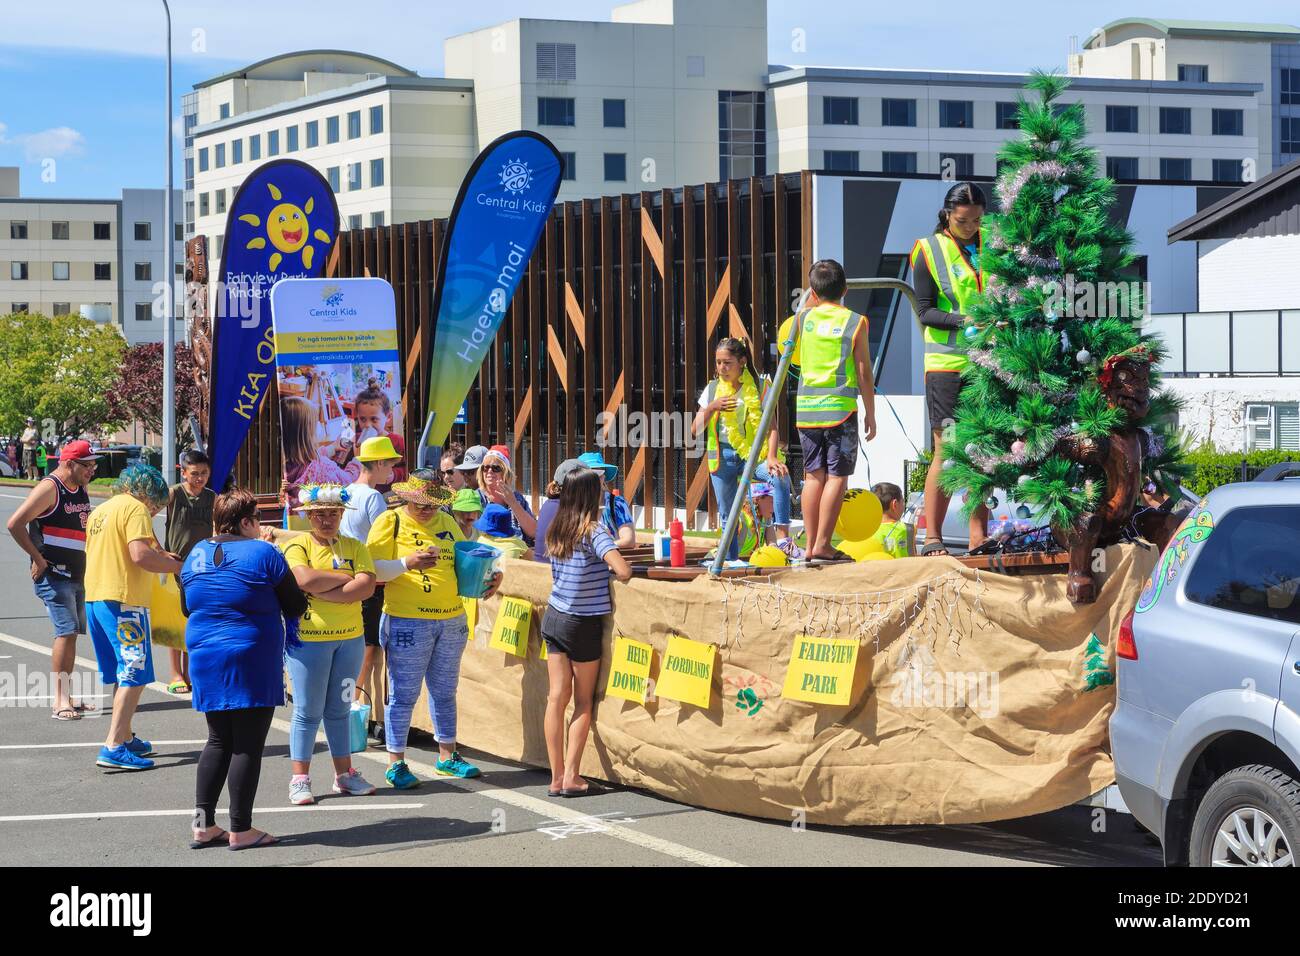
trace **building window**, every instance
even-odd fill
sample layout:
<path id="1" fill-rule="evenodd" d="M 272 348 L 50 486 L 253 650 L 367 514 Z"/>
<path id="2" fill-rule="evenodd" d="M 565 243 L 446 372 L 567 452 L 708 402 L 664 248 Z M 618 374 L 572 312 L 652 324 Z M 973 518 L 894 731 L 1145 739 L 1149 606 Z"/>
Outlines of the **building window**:
<path id="1" fill-rule="evenodd" d="M 177 277 L 182 277 L 184 274 L 184 265 L 179 262 L 175 264 L 174 270 Z"/>
<path id="2" fill-rule="evenodd" d="M 855 150 L 824 150 L 823 155 L 823 169 L 835 172 L 859 172 L 859 153 Z"/>
<path id="3" fill-rule="evenodd" d="M 362 228 L 362 216 L 359 214 L 353 214 L 348 217 L 349 230 L 358 230 Z"/>
<path id="4" fill-rule="evenodd" d="M 224 236 L 222 233 L 215 238 L 215 254 L 218 259 L 222 256 L 224 245 Z"/>
<path id="5" fill-rule="evenodd" d="M 1191 181 L 1191 158 L 1160 158 L 1160 179 L 1167 181 Z"/>
<path id="6" fill-rule="evenodd" d="M 562 162 L 562 181 L 576 181 L 576 152 L 561 152 Z"/>
<path id="7" fill-rule="evenodd" d="M 250 161 L 256 161 L 260 159 L 261 155 L 261 134 L 254 134 L 249 136 L 249 157 Z"/>
<path id="8" fill-rule="evenodd" d="M 1245 407 L 1246 439 L 1247 451 L 1264 450 L 1300 450 L 1300 404 L 1293 402 L 1277 403 L 1248 403 Z"/>
<path id="9" fill-rule="evenodd" d="M 719 167 L 721 179 L 740 178 L 766 175 L 766 100 L 764 91 L 724 91 L 719 91 Z"/>
<path id="10" fill-rule="evenodd" d="M 221 214 L 226 212 L 226 189 L 219 189 L 214 191 L 215 201 L 215 213 Z"/>
<path id="11" fill-rule="evenodd" d="M 191 156 L 184 159 L 184 175 L 186 183 L 186 188 L 192 188 L 193 184 L 194 171 L 194 160 Z"/>
<path id="12" fill-rule="evenodd" d="M 70 238 L 69 221 L 54 221 L 51 225 L 52 232 L 50 237 L 54 240 L 67 240 Z"/>
<path id="13" fill-rule="evenodd" d="M 182 242 L 184 237 L 183 227 L 183 223 L 178 222 L 174 224 L 174 242 Z"/>
<path id="14" fill-rule="evenodd" d="M 23 281 L 29 279 L 29 265 L 27 261 L 11 261 L 11 280 L 16 281 Z"/>
<path id="15" fill-rule="evenodd" d="M 1236 507 L 1215 523 L 1214 531 L 1202 546 L 1184 585 L 1186 598 L 1194 603 L 1246 616 L 1284 622 L 1292 626 L 1300 624 L 1300 598 L 1296 596 L 1295 583 L 1300 576 L 1300 555 L 1282 543 L 1295 540 L 1300 533 L 1300 511 L 1293 506 L 1280 504 Z"/>
<path id="16" fill-rule="evenodd" d="M 340 167 L 335 166 L 327 168 L 327 179 L 331 189 L 336 194 L 340 192 Z"/>
<path id="17" fill-rule="evenodd" d="M 882 111 L 881 126 L 916 127 L 916 99 L 900 99 L 884 98 L 882 102 Z"/>
<path id="18" fill-rule="evenodd" d="M 228 103 L 219 104 L 219 119 L 225 119 L 230 117 L 231 113 L 231 105 Z"/>
<path id="19" fill-rule="evenodd" d="M 1119 157 L 1111 156 L 1106 158 L 1106 176 L 1114 181 L 1135 180 L 1139 178 L 1139 162 L 1137 157 Z"/>
<path id="20" fill-rule="evenodd" d="M 1244 125 L 1244 111 L 1240 109 L 1212 109 L 1212 135 L 1224 135 L 1239 136 L 1243 135 Z"/>
<path id="21" fill-rule="evenodd" d="M 1165 134 L 1191 134 L 1191 110 L 1187 107 L 1160 107 L 1160 133 Z"/>
<path id="22" fill-rule="evenodd" d="M 1178 81 L 1183 82 L 1190 82 L 1205 83 L 1209 82 L 1208 69 L 1208 65 L 1199 65 L 1179 64 L 1177 73 Z"/>
<path id="23" fill-rule="evenodd" d="M 370 160 L 370 187 L 379 187 L 384 185 L 384 162 L 383 158 L 378 158 Z"/>
<path id="24" fill-rule="evenodd" d="M 112 281 L 112 274 L 111 263 L 107 262 L 96 262 L 94 265 L 94 280 L 99 281 Z"/>
<path id="25" fill-rule="evenodd" d="M 231 142 L 231 165 L 237 165 L 243 163 L 243 143 L 242 139 L 236 139 Z"/>
<path id="26" fill-rule="evenodd" d="M 327 144 L 331 144 L 339 142 L 339 118 L 336 116 L 331 116 L 326 118 L 326 140 Z"/>
<path id="27" fill-rule="evenodd" d="M 361 137 L 361 114 L 359 110 L 351 111 L 347 114 L 347 133 L 349 140 Z"/>
<path id="28" fill-rule="evenodd" d="M 573 127 L 575 123 L 574 98 L 538 97 L 538 126 L 562 126 Z"/>
<path id="29" fill-rule="evenodd" d="M 1235 184 L 1243 182 L 1243 175 L 1242 162 L 1237 159 L 1213 159 L 1212 164 L 1212 174 L 1214 182 L 1223 183 L 1231 183 Z"/>
<path id="30" fill-rule="evenodd" d="M 536 73 L 538 82 L 563 82 L 576 80 L 576 44 L 570 43 L 538 42 L 536 46 Z"/>
<path id="31" fill-rule="evenodd" d="M 70 274 L 70 263 L 66 261 L 54 261 L 52 264 L 52 279 L 55 281 L 68 281 Z"/>
<path id="32" fill-rule="evenodd" d="M 848 125 L 855 126 L 859 125 L 859 102 L 857 97 L 828 97 L 823 97 L 823 125 Z"/>
<path id="33" fill-rule="evenodd" d="M 917 154 L 913 152 L 883 151 L 882 156 L 882 171 L 889 174 L 916 173 L 917 169 Z"/>
<path id="34" fill-rule="evenodd" d="M 357 162 L 348 164 L 348 190 L 351 191 L 362 189 L 361 163 Z"/>
<path id="35" fill-rule="evenodd" d="M 939 153 L 939 171 L 942 178 L 965 179 L 974 175 L 973 153 Z"/>
<path id="36" fill-rule="evenodd" d="M 686 59 L 686 76 L 689 78 L 701 78 L 705 76 L 705 57 L 700 55 L 688 55 Z"/>
<path id="37" fill-rule="evenodd" d="M 199 149 L 198 154 L 198 165 L 199 171 L 207 171 L 209 168 L 209 153 L 208 148 L 204 147 Z"/>
<path id="38" fill-rule="evenodd" d="M 285 152 L 290 153 L 298 151 L 299 147 L 299 134 L 298 125 L 285 128 L 286 139 L 285 146 Z"/>
<path id="39" fill-rule="evenodd" d="M 627 158 L 625 153 L 604 153 L 604 180 L 610 182 L 624 182 L 627 178 Z"/>
<path id="40" fill-rule="evenodd" d="M 111 224 L 108 222 L 95 222 L 93 225 L 93 239 L 99 241 L 107 241 L 111 240 Z"/>
<path id="41" fill-rule="evenodd" d="M 1280 103 L 1285 104 L 1300 104 L 1300 68 L 1282 68 L 1280 72 Z"/>
<path id="42" fill-rule="evenodd" d="M 369 107 L 369 134 L 374 135 L 383 133 L 384 129 L 384 114 L 382 105 L 378 105 Z"/>
<path id="43" fill-rule="evenodd" d="M 1106 105 L 1106 131 L 1120 133 L 1139 133 L 1138 107 L 1134 106 L 1126 106 Z"/>
<path id="44" fill-rule="evenodd" d="M 24 240 L 28 238 L 28 221 L 10 220 L 10 236 L 11 240 Z"/>
<path id="45" fill-rule="evenodd" d="M 973 101 L 963 101 L 941 100 L 939 104 L 940 126 L 947 128 L 973 128 Z"/>
<path id="46" fill-rule="evenodd" d="M 613 99 L 605 98 L 603 102 L 603 126 L 607 128 L 626 128 L 626 99 Z"/>
<path id="47" fill-rule="evenodd" d="M 381 211 L 370 213 L 370 227 L 383 227 L 385 224 L 385 213 Z"/>
<path id="48" fill-rule="evenodd" d="M 1293 154 L 1300 153 L 1300 117 L 1291 118 L 1283 116 L 1280 123 L 1280 152 Z"/>
<path id="49" fill-rule="evenodd" d="M 136 262 L 134 265 L 134 273 L 135 281 L 152 281 L 152 267 L 151 262 Z"/>
<path id="50" fill-rule="evenodd" d="M 205 192 L 199 194 L 199 216 L 208 216 L 210 213 L 209 194 Z"/>
<path id="51" fill-rule="evenodd" d="M 306 148 L 312 148 L 319 146 L 319 121 L 313 120 L 305 123 L 305 132 Z"/>
<path id="52" fill-rule="evenodd" d="M 52 314 L 56 316 L 68 315 L 71 314 L 71 304 L 68 302 L 55 302 L 53 305 Z"/>
<path id="53" fill-rule="evenodd" d="M 226 164 L 226 154 L 225 143 L 217 144 L 214 148 L 215 157 L 214 158 L 214 164 L 216 168 L 223 168 Z"/>
<path id="54" fill-rule="evenodd" d="M 135 320 L 145 322 L 151 321 L 153 317 L 151 304 L 146 302 L 137 302 L 135 305 Z"/>
<path id="55" fill-rule="evenodd" d="M 266 132 L 267 142 L 267 154 L 269 158 L 279 154 L 279 130 L 270 130 Z"/>
<path id="56" fill-rule="evenodd" d="M 1019 129 L 1018 112 L 1018 104 L 1014 102 L 1003 102 L 996 102 L 996 128 L 1000 130 L 1015 130 Z"/>
<path id="57" fill-rule="evenodd" d="M 17 314 L 27 313 L 29 310 L 29 303 L 25 302 L 13 302 L 11 305 L 11 312 Z"/>

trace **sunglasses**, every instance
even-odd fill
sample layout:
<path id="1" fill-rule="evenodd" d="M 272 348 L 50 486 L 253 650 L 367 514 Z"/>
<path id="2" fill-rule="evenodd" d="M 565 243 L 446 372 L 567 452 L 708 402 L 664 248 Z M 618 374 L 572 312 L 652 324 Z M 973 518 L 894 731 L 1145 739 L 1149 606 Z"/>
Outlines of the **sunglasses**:
<path id="1" fill-rule="evenodd" d="M 481 467 L 486 473 L 503 474 L 505 471 L 504 467 L 499 465 L 485 465 Z"/>
<path id="2" fill-rule="evenodd" d="M 431 503 L 426 503 L 408 502 L 408 507 L 415 511 L 430 511 L 435 510 L 438 506 Z"/>
<path id="3" fill-rule="evenodd" d="M 456 472 L 456 468 L 451 468 L 447 469 L 443 469 L 440 473 L 445 477 L 449 477 L 453 476 Z"/>

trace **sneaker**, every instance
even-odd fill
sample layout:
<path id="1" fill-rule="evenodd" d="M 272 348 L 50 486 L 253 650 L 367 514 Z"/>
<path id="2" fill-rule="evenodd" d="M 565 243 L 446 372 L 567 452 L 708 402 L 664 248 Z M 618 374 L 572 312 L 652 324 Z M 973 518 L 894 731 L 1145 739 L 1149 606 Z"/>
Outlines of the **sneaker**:
<path id="1" fill-rule="evenodd" d="M 350 768 L 346 774 L 337 775 L 332 789 L 334 793 L 355 796 L 373 795 L 377 789 L 372 785 L 354 768 Z"/>
<path id="2" fill-rule="evenodd" d="M 314 804 L 315 800 L 311 788 L 311 782 L 309 777 L 305 775 L 292 777 L 289 786 L 289 802 L 293 805 L 301 806 Z"/>
<path id="3" fill-rule="evenodd" d="M 479 769 L 461 758 L 458 752 L 454 752 L 448 760 L 438 760 L 435 766 L 436 772 L 441 775 L 468 778 L 476 777 L 480 775 Z"/>
<path id="4" fill-rule="evenodd" d="M 153 769 L 154 765 L 153 761 L 138 755 L 129 750 L 126 745 L 121 745 L 111 750 L 107 747 L 101 747 L 96 763 L 98 767 L 113 769 L 132 770 L 132 771 Z"/>
<path id="5" fill-rule="evenodd" d="M 127 741 L 123 745 L 133 754 L 138 757 L 145 757 L 154 753 L 151 742 L 140 738 L 133 733 L 132 737 Z"/>
<path id="6" fill-rule="evenodd" d="M 791 562 L 803 560 L 805 556 L 804 551 L 798 547 L 793 538 L 786 538 L 777 542 L 776 547 L 784 553 Z"/>
<path id="7" fill-rule="evenodd" d="M 421 782 L 409 769 L 405 761 L 399 761 L 389 767 L 385 773 L 385 777 L 391 786 L 397 789 L 409 789 L 420 786 Z"/>

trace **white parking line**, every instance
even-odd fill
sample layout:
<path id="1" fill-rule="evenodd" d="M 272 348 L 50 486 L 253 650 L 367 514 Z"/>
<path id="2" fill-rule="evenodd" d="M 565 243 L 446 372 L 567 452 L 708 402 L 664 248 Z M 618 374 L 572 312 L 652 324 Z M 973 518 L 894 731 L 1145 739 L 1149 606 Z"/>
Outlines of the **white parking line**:
<path id="1" fill-rule="evenodd" d="M 590 815 L 534 796 L 480 782 L 476 787 L 454 778 L 437 777 L 432 765 L 414 761 L 408 757 L 406 762 L 411 771 L 428 779 L 437 779 L 448 786 L 526 811 L 561 824 L 583 824 L 591 819 Z M 714 867 L 739 867 L 745 864 L 618 825 L 609 825 L 603 835 L 694 865 Z M 48 654 L 49 648 L 0 632 L 0 640 L 13 646 Z M 353 756 L 387 767 L 387 753 L 364 751 Z M 289 722 L 275 717 L 271 726 L 287 734 L 292 730 Z M 172 700 L 163 683 L 155 682 L 147 686 Z M 78 656 L 76 664 L 94 670 L 96 663 Z M 318 732 L 317 740 L 324 740 L 323 732 Z"/>
<path id="2" fill-rule="evenodd" d="M 53 695 L 27 695 L 25 696 L 0 696 L 0 706 L 4 706 L 5 702 L 14 701 L 47 700 L 54 699 Z M 76 695 L 79 699 L 98 698 L 105 698 L 113 696 L 108 693 L 100 693 L 98 694 L 80 694 Z"/>
<path id="3" fill-rule="evenodd" d="M 117 818 L 194 816 L 195 809 L 174 810 L 139 810 L 0 816 L 0 823 L 111 819 Z M 308 806 L 281 806 L 254 808 L 252 813 L 257 815 L 275 813 L 344 811 L 382 811 L 402 809 L 416 809 L 424 807 L 425 803 L 390 803 L 378 802 L 366 804 L 345 804 L 333 805 L 335 801 Z M 227 809 L 216 809 L 216 814 L 228 815 Z"/>
<path id="4" fill-rule="evenodd" d="M 41 744 L 20 744 L 0 745 L 0 751 L 7 750 L 32 750 L 55 748 L 99 747 L 103 746 L 103 740 L 91 742 L 72 742 Z M 156 740 L 151 742 L 154 747 L 163 746 L 197 745 L 207 743 L 207 738 L 190 740 Z"/>

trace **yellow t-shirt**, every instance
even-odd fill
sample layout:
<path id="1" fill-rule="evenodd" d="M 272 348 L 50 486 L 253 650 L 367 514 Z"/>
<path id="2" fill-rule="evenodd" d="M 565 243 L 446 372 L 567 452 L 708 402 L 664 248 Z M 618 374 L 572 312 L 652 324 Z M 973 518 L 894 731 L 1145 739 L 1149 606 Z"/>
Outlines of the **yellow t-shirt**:
<path id="1" fill-rule="evenodd" d="M 157 543 L 148 509 L 142 502 L 129 494 L 121 493 L 92 509 L 87 522 L 85 592 L 86 601 L 117 601 L 124 605 L 147 607 L 151 603 L 154 573 L 142 569 L 129 559 L 128 542 L 142 539 L 153 545 Z"/>
<path id="2" fill-rule="evenodd" d="M 466 540 L 455 520 L 443 511 L 435 511 L 427 524 L 418 523 L 404 508 L 386 512 L 374 521 L 367 539 L 367 545 L 373 560 L 394 560 L 431 546 L 440 549 L 436 566 L 423 571 L 410 570 L 384 585 L 384 613 L 397 617 L 441 620 L 455 617 L 465 613 L 462 598 L 458 595 L 454 566 L 454 544 Z"/>
<path id="3" fill-rule="evenodd" d="M 280 545 L 289 568 L 306 567 L 321 570 L 345 572 L 350 578 L 362 573 L 375 574 L 374 564 L 366 545 L 352 537 L 340 536 L 331 548 L 321 544 L 310 534 L 303 534 L 286 540 Z M 308 609 L 301 618 L 299 629 L 300 638 L 304 641 L 334 641 L 362 637 L 365 632 L 360 601 L 344 604 L 320 600 L 308 594 Z"/>
<path id="4" fill-rule="evenodd" d="M 776 342 L 779 354 L 783 351 L 784 343 L 790 335 L 795 316 L 791 316 L 784 321 L 779 328 Z M 796 342 L 790 364 L 792 369 L 797 369 L 800 365 L 800 345 Z"/>
<path id="5" fill-rule="evenodd" d="M 896 558 L 908 557 L 908 526 L 900 522 L 885 520 L 871 537 L 881 542 L 884 551 Z"/>

